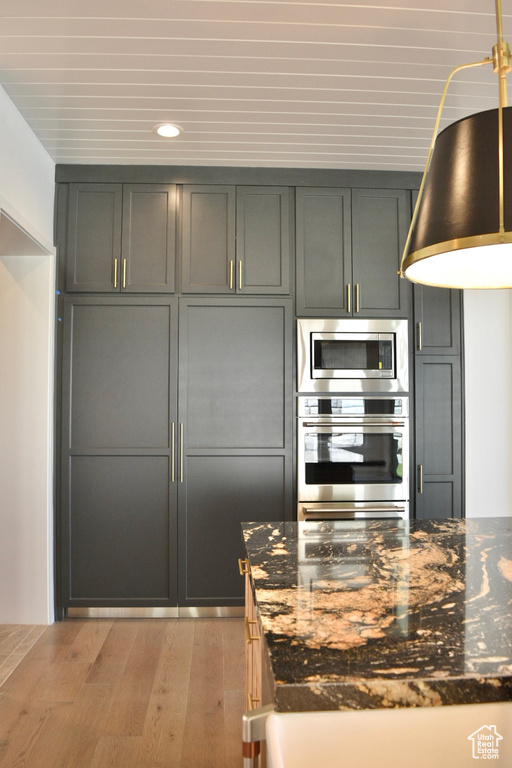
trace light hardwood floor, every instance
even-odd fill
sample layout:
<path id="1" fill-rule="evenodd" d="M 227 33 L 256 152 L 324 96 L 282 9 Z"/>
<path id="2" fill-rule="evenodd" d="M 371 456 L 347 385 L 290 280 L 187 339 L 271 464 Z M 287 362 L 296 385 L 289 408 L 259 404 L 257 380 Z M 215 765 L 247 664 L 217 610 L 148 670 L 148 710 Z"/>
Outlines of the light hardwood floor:
<path id="1" fill-rule="evenodd" d="M 78 620 L 74 619 L 48 626 L 0 687 L 0 768 L 174 768 L 238 768 L 242 765 L 241 748 L 241 727 L 244 704 L 244 636 L 242 619 L 113 620 Z"/>

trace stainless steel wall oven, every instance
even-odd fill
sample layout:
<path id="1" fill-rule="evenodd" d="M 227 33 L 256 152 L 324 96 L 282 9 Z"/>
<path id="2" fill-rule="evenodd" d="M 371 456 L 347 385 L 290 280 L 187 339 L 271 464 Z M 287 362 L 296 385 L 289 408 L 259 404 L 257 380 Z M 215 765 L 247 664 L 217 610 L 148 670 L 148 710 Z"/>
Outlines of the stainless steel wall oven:
<path id="1" fill-rule="evenodd" d="M 407 518 L 409 514 L 409 402 L 407 396 L 325 395 L 298 396 L 298 485 L 299 519 L 388 518 Z"/>

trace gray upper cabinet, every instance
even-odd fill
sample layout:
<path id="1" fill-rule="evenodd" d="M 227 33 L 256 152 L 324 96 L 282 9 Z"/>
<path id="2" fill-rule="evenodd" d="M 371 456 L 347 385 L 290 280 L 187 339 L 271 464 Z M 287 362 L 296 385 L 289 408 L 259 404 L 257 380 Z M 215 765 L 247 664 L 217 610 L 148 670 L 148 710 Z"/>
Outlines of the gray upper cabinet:
<path id="1" fill-rule="evenodd" d="M 68 219 L 66 289 L 71 292 L 116 292 L 173 293 L 175 285 L 176 193 L 176 185 L 134 184 L 70 184 Z"/>
<path id="2" fill-rule="evenodd" d="M 183 190 L 182 242 L 182 293 L 288 294 L 290 290 L 291 248 L 290 227 L 290 190 L 286 187 L 238 187 L 226 185 L 184 185 Z"/>
<path id="3" fill-rule="evenodd" d="M 297 314 L 318 316 L 329 315 L 345 315 L 350 313 L 352 273 L 351 250 L 351 189 L 317 188 L 297 188 L 296 193 L 296 252 Z"/>
<path id="4" fill-rule="evenodd" d="M 237 187 L 236 220 L 237 292 L 251 294 L 290 294 L 290 269 L 291 265 L 290 248 L 290 189 L 285 187 Z"/>
<path id="5" fill-rule="evenodd" d="M 174 292 L 175 288 L 176 197 L 176 185 L 165 185 L 138 184 L 123 186 L 123 209 L 122 256 L 120 288 L 129 292 Z"/>
<path id="6" fill-rule="evenodd" d="M 405 190 L 383 189 L 353 189 L 352 194 L 352 248 L 354 295 L 353 305 L 355 314 L 360 314 L 367 317 L 407 317 L 410 310 L 411 287 L 408 281 L 399 277 L 398 273 L 408 230 L 409 214 L 409 195 Z"/>
<path id="7" fill-rule="evenodd" d="M 428 286 L 414 285 L 414 292 L 415 354 L 459 355 L 461 351 L 462 292 L 458 290 Z"/>
<path id="8" fill-rule="evenodd" d="M 316 316 L 407 317 L 410 309 L 410 285 L 397 275 L 406 238 L 409 215 L 409 196 L 405 190 L 383 189 L 359 189 L 303 188 L 297 190 L 297 315 Z"/>

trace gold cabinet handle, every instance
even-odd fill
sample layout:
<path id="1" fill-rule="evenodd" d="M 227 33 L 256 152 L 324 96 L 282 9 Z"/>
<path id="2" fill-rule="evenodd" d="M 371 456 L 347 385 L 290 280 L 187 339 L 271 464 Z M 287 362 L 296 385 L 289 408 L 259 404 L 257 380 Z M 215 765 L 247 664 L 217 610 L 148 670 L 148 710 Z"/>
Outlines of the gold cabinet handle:
<path id="1" fill-rule="evenodd" d="M 229 275 L 229 290 L 233 290 L 233 278 L 234 264 L 233 260 L 230 260 Z"/>
<path id="2" fill-rule="evenodd" d="M 118 260 L 116 257 L 114 260 L 114 288 L 118 288 Z"/>
<path id="3" fill-rule="evenodd" d="M 243 287 L 243 278 L 242 280 L 243 275 L 243 271 L 242 260 L 240 260 L 239 263 L 239 290 L 241 291 Z"/>
<path id="4" fill-rule="evenodd" d="M 355 308 L 356 313 L 359 313 L 360 309 L 360 288 L 359 284 L 356 284 L 356 310 Z"/>
<path id="5" fill-rule="evenodd" d="M 171 424 L 171 482 L 174 483 L 175 481 L 175 424 L 173 421 Z"/>
<path id="6" fill-rule="evenodd" d="M 351 285 L 349 282 L 347 285 L 347 311 L 350 315 L 351 311 Z"/>
<path id="7" fill-rule="evenodd" d="M 240 575 L 245 575 L 250 573 L 249 562 L 247 559 L 244 559 L 238 558 L 238 563 Z"/>
<path id="8" fill-rule="evenodd" d="M 180 423 L 180 483 L 183 483 L 184 475 L 184 468 L 183 445 L 183 423 Z"/>
<path id="9" fill-rule="evenodd" d="M 420 464 L 418 468 L 419 478 L 419 483 L 418 492 L 419 494 L 423 494 L 423 465 Z"/>
<path id="10" fill-rule="evenodd" d="M 256 697 L 255 697 L 250 693 L 248 693 L 248 710 L 251 710 L 255 708 L 255 707 L 256 702 L 259 706 L 260 702 L 260 698 Z"/>
<path id="11" fill-rule="evenodd" d="M 125 289 L 126 287 L 126 282 L 127 264 L 127 260 L 125 259 L 123 259 L 123 271 L 122 284 L 122 288 Z"/>
<path id="12" fill-rule="evenodd" d="M 420 320 L 418 323 L 418 351 L 422 351 L 422 323 Z"/>
<path id="13" fill-rule="evenodd" d="M 250 624 L 257 624 L 257 620 L 252 620 L 245 617 L 244 621 L 245 625 L 245 630 L 246 642 L 249 646 L 254 641 L 260 640 L 259 635 L 251 635 L 251 631 Z"/>

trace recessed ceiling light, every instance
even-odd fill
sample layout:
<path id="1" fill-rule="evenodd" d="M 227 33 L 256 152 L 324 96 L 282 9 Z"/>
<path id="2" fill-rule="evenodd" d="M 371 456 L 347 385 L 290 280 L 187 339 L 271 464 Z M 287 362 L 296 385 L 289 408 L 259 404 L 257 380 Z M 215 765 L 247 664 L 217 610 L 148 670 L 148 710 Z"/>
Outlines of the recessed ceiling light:
<path id="1" fill-rule="evenodd" d="M 173 138 L 177 136 L 181 133 L 183 129 L 179 126 L 169 123 L 163 123 L 155 126 L 153 129 L 154 132 L 161 137 L 166 138 Z"/>

